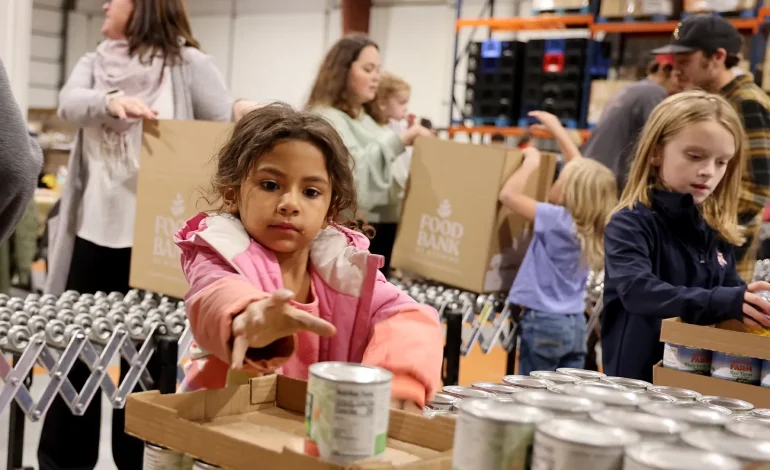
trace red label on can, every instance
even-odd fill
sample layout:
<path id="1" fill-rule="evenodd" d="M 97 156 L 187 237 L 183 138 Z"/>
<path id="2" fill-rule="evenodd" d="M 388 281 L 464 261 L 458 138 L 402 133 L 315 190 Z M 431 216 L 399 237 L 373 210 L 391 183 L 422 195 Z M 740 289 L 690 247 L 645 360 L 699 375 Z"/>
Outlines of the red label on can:
<path id="1" fill-rule="evenodd" d="M 318 447 L 316 443 L 310 439 L 306 437 L 304 448 L 304 452 L 308 455 L 316 457 L 320 457 L 320 455 Z"/>

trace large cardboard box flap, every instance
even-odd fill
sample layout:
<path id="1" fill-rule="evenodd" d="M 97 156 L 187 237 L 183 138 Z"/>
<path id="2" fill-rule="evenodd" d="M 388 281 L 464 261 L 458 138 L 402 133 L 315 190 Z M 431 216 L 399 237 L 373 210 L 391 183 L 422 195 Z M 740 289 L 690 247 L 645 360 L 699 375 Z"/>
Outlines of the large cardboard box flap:
<path id="1" fill-rule="evenodd" d="M 498 200 L 500 189 L 507 179 L 521 164 L 523 156 L 520 150 L 491 146 L 483 146 L 436 139 L 419 139 L 415 145 L 410 171 L 410 187 L 405 199 L 391 262 L 394 266 L 439 282 L 475 292 L 489 292 L 506 290 L 510 287 L 528 244 L 528 222 L 501 206 Z M 539 200 L 545 200 L 555 172 L 556 156 L 544 153 L 540 168 L 527 183 L 525 193 Z"/>
<path id="2" fill-rule="evenodd" d="M 737 331 L 723 327 L 718 328 L 713 326 L 702 326 L 684 323 L 679 318 L 665 319 L 661 325 L 660 341 L 666 343 L 694 348 L 720 352 L 738 356 L 742 356 L 770 360 L 770 337 L 753 334 L 743 331 Z M 734 327 L 740 330 L 742 323 Z"/>
<path id="3" fill-rule="evenodd" d="M 397 410 L 391 410 L 389 423 L 387 448 L 380 460 L 340 465 L 303 454 L 306 382 L 282 376 L 273 375 L 250 380 L 249 385 L 179 394 L 161 395 L 157 392 L 134 393 L 128 397 L 126 408 L 126 432 L 148 442 L 184 453 L 214 465 L 233 470 L 260 468 L 295 470 L 383 470 L 396 468 L 406 470 L 451 470 L 451 452 L 454 436 L 454 419 L 443 417 L 431 419 Z"/>
<path id="4" fill-rule="evenodd" d="M 138 184 L 134 244 L 132 251 L 130 278 L 130 286 L 181 298 L 187 293 L 188 285 L 181 270 L 180 252 L 173 240 L 174 235 L 190 217 L 201 211 L 209 209 L 206 198 L 211 178 L 214 172 L 214 157 L 231 134 L 232 124 L 199 121 L 161 120 L 144 122 Z"/>

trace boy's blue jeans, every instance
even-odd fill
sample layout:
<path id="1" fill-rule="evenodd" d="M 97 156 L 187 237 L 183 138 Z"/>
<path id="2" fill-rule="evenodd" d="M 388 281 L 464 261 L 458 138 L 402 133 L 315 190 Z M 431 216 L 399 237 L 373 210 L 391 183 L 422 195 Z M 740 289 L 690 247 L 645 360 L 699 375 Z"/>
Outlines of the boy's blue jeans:
<path id="1" fill-rule="evenodd" d="M 519 366 L 519 374 L 526 375 L 533 371 L 554 371 L 559 367 L 583 368 L 585 364 L 586 352 L 585 336 L 586 332 L 586 319 L 584 313 L 570 314 L 556 314 L 525 309 L 520 322 L 521 336 Z"/>

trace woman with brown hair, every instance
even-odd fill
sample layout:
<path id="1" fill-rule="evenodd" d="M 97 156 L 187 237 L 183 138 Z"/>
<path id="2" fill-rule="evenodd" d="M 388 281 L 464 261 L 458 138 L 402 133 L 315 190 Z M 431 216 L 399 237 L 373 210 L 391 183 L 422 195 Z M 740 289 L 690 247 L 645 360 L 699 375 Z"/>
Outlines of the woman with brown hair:
<path id="1" fill-rule="evenodd" d="M 80 59 L 59 95 L 59 115 L 80 129 L 68 166 L 68 180 L 61 198 L 60 212 L 50 223 L 51 243 L 46 291 L 58 295 L 68 288 L 84 293 L 128 291 L 131 250 L 133 242 L 137 184 L 143 119 L 169 119 L 231 121 L 254 103 L 242 102 L 234 104 L 223 78 L 210 57 L 200 51 L 198 42 L 193 38 L 182 0 L 110 0 L 103 5 L 105 17 L 101 32 L 106 38 L 97 48 Z M 99 457 L 101 396 L 99 392 L 82 416 L 74 416 L 62 398 L 58 396 L 46 414 L 38 450 L 40 469 L 93 468 Z M 143 443 L 124 433 L 124 410 L 115 409 L 112 421 L 113 458 L 119 470 L 142 469 Z M 78 361 L 67 376 L 77 390 L 81 389 L 90 373 L 86 364 Z M 150 374 L 158 370 L 158 361 L 149 361 Z M 129 365 L 121 360 L 121 380 Z"/>
<path id="2" fill-rule="evenodd" d="M 364 35 L 354 34 L 343 38 L 336 42 L 324 58 L 311 92 L 307 106 L 328 119 L 343 139 L 355 161 L 354 174 L 358 196 L 359 215 L 372 225 L 376 232 L 370 247 L 371 252 L 385 257 L 384 274 L 388 275 L 391 254 L 395 237 L 401 200 L 393 183 L 393 163 L 417 137 L 433 136 L 432 132 L 419 124 L 413 125 L 399 135 L 377 122 L 378 112 L 376 98 L 380 77 L 381 61 L 377 44 Z"/>

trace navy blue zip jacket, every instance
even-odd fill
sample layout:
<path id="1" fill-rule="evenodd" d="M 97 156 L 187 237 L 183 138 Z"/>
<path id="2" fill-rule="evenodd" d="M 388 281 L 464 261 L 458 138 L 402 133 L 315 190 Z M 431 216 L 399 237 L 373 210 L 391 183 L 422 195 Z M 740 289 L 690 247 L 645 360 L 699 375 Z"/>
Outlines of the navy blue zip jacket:
<path id="1" fill-rule="evenodd" d="M 651 208 L 639 203 L 632 210 L 624 209 L 613 215 L 605 230 L 605 270 L 604 309 L 601 317 L 604 372 L 610 375 L 651 381 L 653 366 L 663 357 L 663 345 L 659 341 L 662 319 L 677 317 L 688 323 L 708 325 L 730 319 L 742 320 L 743 297 L 747 286 L 737 275 L 731 246 L 719 238 L 717 232 L 707 225 L 700 215 L 691 195 L 657 190 L 651 190 Z"/>

